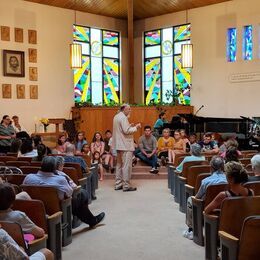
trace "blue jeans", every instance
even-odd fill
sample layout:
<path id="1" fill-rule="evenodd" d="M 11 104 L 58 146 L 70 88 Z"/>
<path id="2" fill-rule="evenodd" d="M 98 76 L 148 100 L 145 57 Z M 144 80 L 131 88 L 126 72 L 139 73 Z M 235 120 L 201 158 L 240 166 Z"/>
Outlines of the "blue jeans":
<path id="1" fill-rule="evenodd" d="M 157 168 L 157 155 L 155 154 L 150 157 L 151 158 L 146 157 L 146 155 L 142 153 L 140 149 L 136 149 L 134 152 L 134 155 L 139 158 L 139 159 L 143 161 L 153 168 Z"/>

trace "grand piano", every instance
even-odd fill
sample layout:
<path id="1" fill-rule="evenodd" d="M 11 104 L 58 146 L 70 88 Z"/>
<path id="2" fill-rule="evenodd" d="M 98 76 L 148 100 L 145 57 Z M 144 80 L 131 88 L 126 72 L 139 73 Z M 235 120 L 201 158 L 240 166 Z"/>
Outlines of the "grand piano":
<path id="1" fill-rule="evenodd" d="M 164 128 L 166 127 L 171 129 L 172 131 L 176 129 L 185 129 L 187 134 L 194 132 L 202 137 L 203 133 L 209 132 L 213 133 L 217 133 L 225 137 L 231 136 L 235 135 L 241 145 L 245 148 L 247 147 L 248 140 L 250 136 L 248 131 L 253 120 L 249 118 L 241 116 L 240 118 L 220 118 L 204 117 L 198 116 L 191 114 L 179 114 L 173 117 L 171 122 L 164 124 Z"/>

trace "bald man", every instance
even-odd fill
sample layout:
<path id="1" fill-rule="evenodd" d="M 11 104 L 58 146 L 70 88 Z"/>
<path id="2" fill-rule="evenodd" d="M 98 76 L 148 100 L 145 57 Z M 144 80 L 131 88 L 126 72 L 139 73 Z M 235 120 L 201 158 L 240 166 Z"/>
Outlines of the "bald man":
<path id="1" fill-rule="evenodd" d="M 131 109 L 128 104 L 123 104 L 120 109 L 119 113 L 116 114 L 113 120 L 113 135 L 112 148 L 117 151 L 116 179 L 115 182 L 115 190 L 119 190 L 123 189 L 123 191 L 135 191 L 136 188 L 130 186 L 130 181 L 132 169 L 132 159 L 134 148 L 134 144 L 133 133 L 137 131 L 142 125 L 139 123 L 135 125 L 129 123 L 128 118 L 130 115 Z"/>

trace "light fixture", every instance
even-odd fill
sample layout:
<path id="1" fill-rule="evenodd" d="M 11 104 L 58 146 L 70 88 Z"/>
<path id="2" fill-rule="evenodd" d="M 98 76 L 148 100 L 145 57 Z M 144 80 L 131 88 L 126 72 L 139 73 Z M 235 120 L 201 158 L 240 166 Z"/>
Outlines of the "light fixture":
<path id="1" fill-rule="evenodd" d="M 193 66 L 193 45 L 191 44 L 183 44 L 181 47 L 181 56 L 182 68 L 192 68 Z"/>
<path id="2" fill-rule="evenodd" d="M 192 68 L 193 66 L 193 45 L 189 43 L 187 44 L 182 44 L 181 47 L 181 67 L 184 68 Z M 188 10 L 186 10 L 186 25 L 188 22 Z"/>
<path id="3" fill-rule="evenodd" d="M 73 42 L 74 43 L 70 44 L 70 64 L 72 69 L 82 68 L 82 48 L 81 44 Z M 74 23 L 76 26 L 76 8 L 74 11 L 75 18 L 75 22 Z M 75 0 L 75 2 L 74 5 L 76 2 Z M 75 9 L 75 6 L 74 7 Z"/>

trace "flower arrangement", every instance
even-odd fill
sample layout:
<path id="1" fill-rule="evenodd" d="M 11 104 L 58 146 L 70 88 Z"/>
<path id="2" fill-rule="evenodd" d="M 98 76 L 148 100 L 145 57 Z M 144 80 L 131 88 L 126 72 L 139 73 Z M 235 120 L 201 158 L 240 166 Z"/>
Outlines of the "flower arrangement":
<path id="1" fill-rule="evenodd" d="M 49 122 L 48 118 L 42 118 L 38 121 L 40 121 L 40 123 L 42 123 L 44 127 L 44 132 L 47 132 L 47 127 L 49 124 Z"/>

